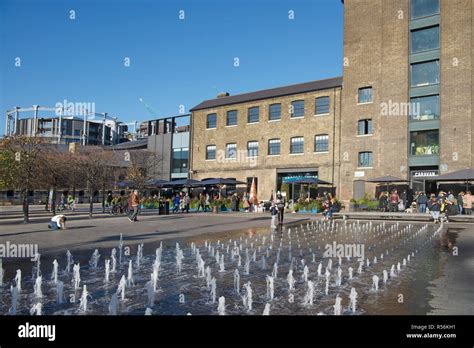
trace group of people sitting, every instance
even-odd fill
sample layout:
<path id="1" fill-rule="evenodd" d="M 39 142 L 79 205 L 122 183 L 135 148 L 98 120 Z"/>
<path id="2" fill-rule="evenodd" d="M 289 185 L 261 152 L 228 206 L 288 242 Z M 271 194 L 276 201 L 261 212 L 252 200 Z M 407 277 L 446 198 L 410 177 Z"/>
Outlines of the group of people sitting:
<path id="1" fill-rule="evenodd" d="M 400 197 L 396 189 L 390 193 L 386 192 L 382 192 L 379 197 L 379 209 L 382 211 L 416 213 L 429 213 L 432 217 L 435 223 L 440 222 L 440 214 L 445 213 L 444 221 L 449 222 L 450 216 L 461 214 L 471 215 L 472 207 L 474 202 L 474 198 L 469 191 L 465 192 L 460 192 L 456 197 L 451 190 L 447 192 L 441 191 L 437 195 L 433 193 L 427 196 L 425 192 L 416 192 L 411 203 L 408 204 L 406 192 L 405 190 Z"/>

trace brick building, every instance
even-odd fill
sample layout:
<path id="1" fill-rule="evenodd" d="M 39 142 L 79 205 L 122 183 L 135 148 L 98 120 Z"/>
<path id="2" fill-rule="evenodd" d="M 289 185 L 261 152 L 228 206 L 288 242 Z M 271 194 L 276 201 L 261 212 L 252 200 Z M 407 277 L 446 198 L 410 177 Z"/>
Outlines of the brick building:
<path id="1" fill-rule="evenodd" d="M 191 170 L 193 178 L 232 177 L 244 181 L 254 176 L 258 178 L 260 199 L 268 199 L 271 190 L 280 189 L 282 183 L 291 182 L 292 177 L 313 176 L 334 183 L 338 194 L 346 203 L 349 199 L 375 195 L 375 184 L 366 183 L 368 179 L 386 175 L 396 176 L 406 180 L 410 189 L 435 192 L 437 188 L 434 176 L 473 166 L 474 145 L 472 138 L 474 123 L 472 111 L 474 101 L 472 60 L 474 44 L 473 0 L 344 0 L 344 44 L 343 77 L 278 88 L 233 96 L 224 95 L 204 102 L 193 108 Z M 317 102 L 328 112 L 319 116 Z M 274 155 L 271 149 L 279 148 L 279 155 Z M 279 114 L 277 121 L 272 120 L 273 114 Z"/>
<path id="2" fill-rule="evenodd" d="M 337 148 L 336 144 L 339 138 L 340 112 L 341 78 L 333 78 L 232 96 L 224 94 L 215 99 L 204 101 L 190 110 L 193 112 L 191 141 L 192 145 L 191 170 L 193 179 L 202 179 L 220 177 L 232 178 L 249 183 L 256 177 L 259 199 L 269 199 L 272 190 L 280 190 L 282 185 L 287 185 L 287 191 L 290 196 L 299 195 L 299 187 L 291 185 L 293 180 L 303 177 L 317 177 L 325 181 L 334 182 L 338 180 L 338 171 L 335 164 L 338 160 Z"/>
<path id="3" fill-rule="evenodd" d="M 473 93 L 472 86 L 473 25 L 472 16 L 474 5 L 471 0 L 344 0 L 344 56 L 342 106 L 341 179 L 340 192 L 343 198 L 362 196 L 364 192 L 374 195 L 373 185 L 366 184 L 364 180 L 388 174 L 408 180 L 411 189 L 432 192 L 436 191 L 436 184 L 432 179 L 436 175 L 473 166 L 473 150 L 472 133 L 474 125 L 472 114 Z"/>

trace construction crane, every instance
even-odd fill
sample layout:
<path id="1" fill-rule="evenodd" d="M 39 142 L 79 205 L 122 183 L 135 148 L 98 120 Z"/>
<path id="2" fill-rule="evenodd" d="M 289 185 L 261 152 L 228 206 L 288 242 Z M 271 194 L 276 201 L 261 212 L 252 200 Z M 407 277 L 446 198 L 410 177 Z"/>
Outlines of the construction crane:
<path id="1" fill-rule="evenodd" d="M 139 100 L 145 107 L 149 113 L 155 120 L 160 119 L 157 112 L 144 101 L 142 97 L 140 97 Z M 155 132 L 155 125 L 156 124 L 152 123 L 152 134 L 156 133 Z"/>
<path id="2" fill-rule="evenodd" d="M 151 107 L 146 103 L 142 97 L 140 97 L 139 100 L 144 106 L 152 117 L 156 119 L 160 118 L 159 117 L 157 112 Z"/>

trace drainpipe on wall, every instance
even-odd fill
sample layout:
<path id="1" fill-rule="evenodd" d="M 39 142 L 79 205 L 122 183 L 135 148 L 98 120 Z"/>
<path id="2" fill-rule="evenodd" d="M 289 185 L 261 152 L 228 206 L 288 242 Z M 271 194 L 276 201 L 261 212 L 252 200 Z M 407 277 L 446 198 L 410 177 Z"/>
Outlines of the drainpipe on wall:
<path id="1" fill-rule="evenodd" d="M 193 112 L 191 112 L 190 119 L 190 129 L 189 154 L 189 167 L 188 176 L 191 180 L 193 177 L 193 158 L 194 154 L 193 137 L 194 133 L 193 122 Z"/>
<path id="2" fill-rule="evenodd" d="M 336 88 L 334 88 L 333 91 L 333 133 L 332 140 L 333 144 L 332 149 L 332 174 L 331 185 L 332 193 L 334 196 L 334 189 L 335 169 L 335 147 L 336 143 L 335 139 L 336 135 Z"/>

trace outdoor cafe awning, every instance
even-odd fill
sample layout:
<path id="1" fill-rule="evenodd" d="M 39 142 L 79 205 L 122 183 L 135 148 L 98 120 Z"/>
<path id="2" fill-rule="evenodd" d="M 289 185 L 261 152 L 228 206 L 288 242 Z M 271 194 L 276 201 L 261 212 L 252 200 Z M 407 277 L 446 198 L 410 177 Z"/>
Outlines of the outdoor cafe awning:
<path id="1" fill-rule="evenodd" d="M 470 189 L 469 188 L 469 183 L 470 181 L 474 181 L 474 169 L 470 168 L 465 169 L 445 174 L 434 178 L 437 182 L 461 182 L 466 184 L 466 190 Z"/>
<path id="2" fill-rule="evenodd" d="M 181 180 L 172 181 L 168 181 L 161 184 L 164 187 L 188 187 L 199 186 L 201 183 L 202 182 L 198 180 L 188 179 L 179 179 Z"/>
<path id="3" fill-rule="evenodd" d="M 120 188 L 133 187 L 135 185 L 134 182 L 130 181 L 120 181 L 122 182 L 118 182 L 117 185 Z"/>
<path id="4" fill-rule="evenodd" d="M 201 181 L 199 185 L 202 186 L 211 186 L 230 185 L 240 185 L 247 184 L 246 182 L 238 181 L 239 180 L 221 178 L 217 178 L 215 179 L 210 179 Z"/>
<path id="5" fill-rule="evenodd" d="M 474 169 L 466 168 L 468 169 L 465 169 L 449 173 L 435 177 L 434 180 L 439 181 L 461 181 L 465 182 L 470 181 L 474 181 Z"/>
<path id="6" fill-rule="evenodd" d="M 168 181 L 160 179 L 153 179 L 146 181 L 146 185 L 156 187 L 162 187 L 163 185 L 164 184 L 168 182 Z"/>
<path id="7" fill-rule="evenodd" d="M 292 183 L 297 184 L 319 185 L 332 185 L 332 183 L 315 178 L 307 177 L 308 178 L 304 178 L 293 181 Z"/>
<path id="8" fill-rule="evenodd" d="M 408 182 L 408 180 L 402 179 L 394 176 L 386 175 L 388 176 L 384 176 L 371 179 L 367 180 L 367 182 L 378 183 L 386 184 L 389 183 L 393 183 Z"/>

